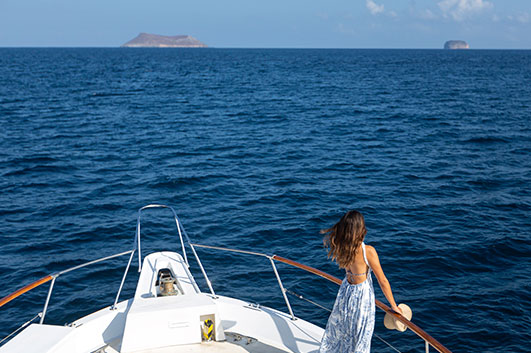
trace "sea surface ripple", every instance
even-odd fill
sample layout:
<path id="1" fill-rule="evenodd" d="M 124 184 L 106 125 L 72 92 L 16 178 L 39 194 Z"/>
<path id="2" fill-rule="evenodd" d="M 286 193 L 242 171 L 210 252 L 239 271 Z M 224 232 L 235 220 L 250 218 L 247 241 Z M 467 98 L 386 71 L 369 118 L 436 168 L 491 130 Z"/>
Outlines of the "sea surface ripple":
<path id="1" fill-rule="evenodd" d="M 368 229 L 366 243 L 375 245 L 398 302 L 406 302 L 413 310 L 413 321 L 455 352 L 523 352 L 529 349 L 531 326 L 531 51 L 354 50 L 168 49 L 0 49 L 0 281 L 0 298 L 40 277 L 97 258 L 130 249 L 135 234 L 136 210 L 149 202 L 173 205 L 194 242 L 276 254 L 343 276 L 326 255 L 319 230 L 333 224 L 348 208 L 363 211 Z M 61 276 L 56 282 L 46 322 L 63 324 L 113 303 L 127 259 L 120 258 Z M 267 259 L 198 250 L 216 292 L 287 311 Z M 279 272 L 287 288 L 330 308 L 338 288 L 334 284 L 279 263 Z M 143 217 L 143 252 L 180 249 L 170 212 L 150 210 Z M 0 308 L 0 339 L 42 310 L 48 286 L 44 285 Z M 381 311 L 377 313 L 376 333 L 405 353 L 423 351 L 424 343 L 411 332 L 386 331 Z M 290 296 L 296 315 L 324 326 L 329 313 Z M 134 262 L 121 299 L 132 297 L 138 276 Z M 373 352 L 393 351 L 373 337 Z M 207 288 L 194 261 L 191 268 L 203 289 Z M 385 301 L 379 288 L 376 297 Z"/>

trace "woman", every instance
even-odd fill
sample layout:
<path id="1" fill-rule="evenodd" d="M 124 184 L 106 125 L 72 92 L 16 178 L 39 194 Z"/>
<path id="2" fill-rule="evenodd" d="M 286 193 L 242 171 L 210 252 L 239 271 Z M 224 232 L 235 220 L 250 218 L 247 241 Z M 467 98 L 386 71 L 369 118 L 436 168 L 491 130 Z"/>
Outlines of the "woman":
<path id="1" fill-rule="evenodd" d="M 337 262 L 340 268 L 346 269 L 346 276 L 341 285 L 321 343 L 319 353 L 363 353 L 370 352 L 371 340 L 374 328 L 375 306 L 374 292 L 371 275 L 372 271 L 376 276 L 379 284 L 392 309 L 396 312 L 401 313 L 394 300 L 390 285 L 383 272 L 375 248 L 371 246 L 365 246 L 363 241 L 367 232 L 365 226 L 363 215 L 357 211 L 348 211 L 334 226 L 320 232 L 325 234 L 324 245 L 329 248 L 328 256 Z"/>

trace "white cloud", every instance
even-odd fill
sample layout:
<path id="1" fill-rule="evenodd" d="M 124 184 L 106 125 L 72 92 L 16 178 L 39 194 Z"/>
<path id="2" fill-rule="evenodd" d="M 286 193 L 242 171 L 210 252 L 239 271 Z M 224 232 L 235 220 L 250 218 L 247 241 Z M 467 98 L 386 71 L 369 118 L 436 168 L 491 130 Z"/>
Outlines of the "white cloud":
<path id="1" fill-rule="evenodd" d="M 372 0 L 366 0 L 366 6 L 369 11 L 372 15 L 377 15 L 378 13 L 382 13 L 384 10 L 384 5 L 379 5 Z"/>
<path id="2" fill-rule="evenodd" d="M 516 16 L 517 21 L 519 21 L 521 23 L 526 23 L 530 22 L 531 18 L 531 16 L 530 14 L 526 12 L 523 12 Z"/>
<path id="3" fill-rule="evenodd" d="M 418 17 L 420 17 L 422 19 L 431 20 L 437 18 L 437 17 L 430 9 L 426 9 L 418 12 Z"/>
<path id="4" fill-rule="evenodd" d="M 444 18 L 445 17 L 451 16 L 455 21 L 462 21 L 467 17 L 493 7 L 493 3 L 489 1 L 479 0 L 443 0 L 438 2 L 438 6 L 442 10 Z"/>
<path id="5" fill-rule="evenodd" d="M 506 24 L 513 24 L 516 22 L 523 24 L 531 23 L 531 14 L 528 12 L 520 12 L 516 14 L 509 14 L 505 16 L 501 17 L 495 13 L 492 17 L 492 21 L 495 22 L 503 22 Z"/>

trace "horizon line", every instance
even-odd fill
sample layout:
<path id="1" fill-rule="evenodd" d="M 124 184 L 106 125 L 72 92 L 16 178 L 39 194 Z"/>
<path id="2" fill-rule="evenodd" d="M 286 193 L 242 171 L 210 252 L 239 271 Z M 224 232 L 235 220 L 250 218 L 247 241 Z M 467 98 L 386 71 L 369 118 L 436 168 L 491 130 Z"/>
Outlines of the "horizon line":
<path id="1" fill-rule="evenodd" d="M 195 49 L 199 50 L 210 49 L 295 49 L 293 50 L 299 49 L 303 50 L 307 49 L 324 50 L 406 50 L 434 50 L 457 51 L 484 50 L 531 50 L 531 48 L 483 48 L 451 49 L 432 47 L 265 47 L 249 47 L 227 46 L 188 47 L 134 47 L 110 46 L 4 46 L 0 45 L 0 49 L 82 49 L 162 49 Z"/>

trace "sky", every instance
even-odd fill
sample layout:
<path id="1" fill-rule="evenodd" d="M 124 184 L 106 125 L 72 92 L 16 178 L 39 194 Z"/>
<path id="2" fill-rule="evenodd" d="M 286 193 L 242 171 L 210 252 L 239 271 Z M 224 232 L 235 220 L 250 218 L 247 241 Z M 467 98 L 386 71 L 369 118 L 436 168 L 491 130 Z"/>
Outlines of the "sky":
<path id="1" fill-rule="evenodd" d="M 165 35 L 191 35 L 211 47 L 258 48 L 441 48 L 446 40 L 466 40 L 472 49 L 531 49 L 531 0 L 283 0 L 186 0 L 0 0 L 0 47 L 116 47 L 128 41 L 141 32 Z"/>

